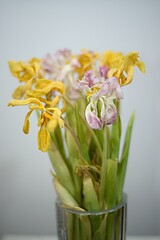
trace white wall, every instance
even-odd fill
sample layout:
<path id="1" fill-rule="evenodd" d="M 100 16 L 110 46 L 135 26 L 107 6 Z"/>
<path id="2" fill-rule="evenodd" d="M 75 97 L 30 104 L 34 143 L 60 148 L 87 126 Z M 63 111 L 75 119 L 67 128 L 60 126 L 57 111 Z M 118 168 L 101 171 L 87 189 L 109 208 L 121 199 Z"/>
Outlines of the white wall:
<path id="1" fill-rule="evenodd" d="M 77 52 L 84 47 L 102 52 L 107 49 L 120 50 L 126 53 L 133 50 L 138 50 L 146 64 L 147 72 L 144 76 L 136 70 L 133 84 L 124 88 L 124 101 L 122 111 L 124 127 L 133 109 L 136 110 L 136 116 L 125 189 L 128 194 L 128 233 L 136 235 L 141 234 L 160 234 L 160 189 L 159 185 L 160 179 L 159 171 L 160 167 L 160 147 L 159 143 L 160 129 L 159 125 L 160 121 L 159 95 L 160 81 L 160 0 L 137 0 L 133 1 L 125 0 L 118 1 L 112 0 L 86 1 L 44 0 L 0 0 L 0 110 L 1 114 L 0 119 L 0 229 L 0 235 L 8 233 L 25 234 L 55 234 L 55 211 L 54 207 L 55 193 L 52 185 L 50 172 L 51 168 L 47 154 L 42 153 L 37 150 L 36 140 L 37 128 L 35 127 L 36 117 L 32 116 L 31 132 L 26 137 L 21 130 L 27 109 L 21 108 L 6 108 L 7 103 L 11 98 L 12 91 L 17 85 L 16 79 L 12 78 L 7 67 L 7 61 L 11 59 L 18 60 L 26 60 L 34 56 L 41 57 L 47 52 L 53 52 L 59 48 L 68 47 Z"/>

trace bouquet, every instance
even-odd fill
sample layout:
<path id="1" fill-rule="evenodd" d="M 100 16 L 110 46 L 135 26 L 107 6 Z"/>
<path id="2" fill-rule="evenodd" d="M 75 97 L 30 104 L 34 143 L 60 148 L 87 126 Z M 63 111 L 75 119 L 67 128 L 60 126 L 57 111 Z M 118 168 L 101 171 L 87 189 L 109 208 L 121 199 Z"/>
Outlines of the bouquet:
<path id="1" fill-rule="evenodd" d="M 133 79 L 134 67 L 138 67 L 141 72 L 145 72 L 145 67 L 143 62 L 139 60 L 139 56 L 138 52 L 131 52 L 126 55 L 120 52 L 106 51 L 102 54 L 84 49 L 78 54 L 74 54 L 68 49 L 58 50 L 54 55 L 47 54 L 43 59 L 33 58 L 27 62 L 21 61 L 9 61 L 9 67 L 13 76 L 18 79 L 20 84 L 13 93 L 13 99 L 9 102 L 8 106 L 28 106 L 29 110 L 25 118 L 23 129 L 24 134 L 29 134 L 30 123 L 29 118 L 33 111 L 37 112 L 38 137 L 37 135 L 38 147 L 42 152 L 48 152 L 54 171 L 52 171 L 54 184 L 60 203 L 66 208 L 83 212 L 88 211 L 100 211 L 112 208 L 121 201 L 129 152 L 132 129 L 134 118 L 134 112 L 131 116 L 126 131 L 122 151 L 120 151 L 122 125 L 120 114 L 120 103 L 123 98 L 122 88 L 131 83 Z M 80 237 L 76 239 L 105 239 L 105 235 L 109 236 L 110 228 L 112 224 L 109 224 L 109 220 L 102 218 L 98 220 L 85 217 L 85 219 L 80 218 L 78 225 L 81 229 L 85 225 L 85 230 Z M 68 217 L 69 228 L 73 230 L 73 225 L 77 222 Z M 102 230 L 107 223 L 110 227 L 105 234 Z M 74 239 L 73 234 L 68 233 L 68 239 Z M 74 231 L 78 231 L 76 226 Z"/>

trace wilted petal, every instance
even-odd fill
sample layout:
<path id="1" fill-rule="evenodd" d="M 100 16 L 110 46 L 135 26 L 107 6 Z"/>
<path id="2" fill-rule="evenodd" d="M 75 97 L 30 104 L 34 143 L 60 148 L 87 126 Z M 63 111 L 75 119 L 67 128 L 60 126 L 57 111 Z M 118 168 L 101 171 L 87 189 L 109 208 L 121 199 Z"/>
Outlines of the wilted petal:
<path id="1" fill-rule="evenodd" d="M 100 76 L 106 79 L 107 77 L 107 73 L 108 75 L 109 68 L 108 68 L 105 66 L 100 66 L 99 73 L 100 71 Z"/>
<path id="2" fill-rule="evenodd" d="M 89 125 L 92 129 L 100 129 L 102 126 L 101 120 L 99 119 L 97 115 L 97 111 L 95 109 L 91 110 L 92 106 L 93 108 L 93 103 L 89 103 L 87 107 L 86 106 L 85 116 L 87 121 Z"/>
<path id="3" fill-rule="evenodd" d="M 94 75 L 93 70 L 88 70 L 90 71 L 87 71 L 82 79 L 79 83 L 80 88 L 88 87 L 89 88 L 93 87 L 95 84 L 99 82 L 99 81 L 98 77 Z"/>
<path id="4" fill-rule="evenodd" d="M 57 119 L 52 119 L 54 120 L 50 120 L 47 125 L 47 129 L 49 132 L 53 132 L 57 126 L 58 124 L 58 123 Z"/>
<path id="5" fill-rule="evenodd" d="M 42 126 L 39 131 L 38 134 L 38 147 L 41 151 L 46 152 L 48 151 L 50 144 L 50 136 L 49 132 L 46 128 L 45 126 Z"/>
<path id="6" fill-rule="evenodd" d="M 53 65 L 52 67 L 53 63 L 53 59 L 51 55 L 49 54 L 47 54 L 42 60 L 42 66 L 44 70 L 48 73 L 51 73 L 53 70 Z"/>
<path id="7" fill-rule="evenodd" d="M 30 110 L 27 114 L 25 118 L 25 121 L 23 127 L 23 132 L 26 134 L 30 133 L 29 132 L 30 125 L 29 118 L 33 110 Z"/>
<path id="8" fill-rule="evenodd" d="M 118 81 L 117 78 L 113 77 L 109 79 L 108 80 L 110 87 L 110 88 L 113 94 L 114 92 L 115 94 L 118 99 L 122 99 L 123 97 L 123 95 L 122 90 Z"/>
<path id="9" fill-rule="evenodd" d="M 55 54 L 56 58 L 59 62 L 63 62 L 67 60 L 71 57 L 71 50 L 67 48 L 63 48 L 65 49 L 59 49 Z"/>
<path id="10" fill-rule="evenodd" d="M 140 61 L 139 62 L 138 60 L 137 65 L 141 72 L 145 73 L 145 66 L 144 62 Z"/>
<path id="11" fill-rule="evenodd" d="M 118 82 L 117 78 L 113 77 L 112 78 L 106 79 L 106 80 L 103 84 L 96 97 L 98 98 L 103 96 L 110 97 L 114 99 L 115 98 L 119 98 L 119 99 L 123 98 L 123 96 L 121 88 Z"/>
<path id="12" fill-rule="evenodd" d="M 105 107 L 105 111 L 103 117 L 102 115 L 102 120 L 103 124 L 109 125 L 114 123 L 117 117 L 117 111 L 116 107 L 112 101 L 107 102 L 106 100 Z"/>

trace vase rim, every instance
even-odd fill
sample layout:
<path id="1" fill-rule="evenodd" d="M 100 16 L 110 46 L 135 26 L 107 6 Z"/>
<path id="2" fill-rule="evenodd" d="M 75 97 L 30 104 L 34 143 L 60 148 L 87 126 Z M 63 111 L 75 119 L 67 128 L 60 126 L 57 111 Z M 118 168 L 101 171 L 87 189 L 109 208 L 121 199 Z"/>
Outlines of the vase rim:
<path id="1" fill-rule="evenodd" d="M 81 215 L 86 216 L 95 214 L 93 215 L 99 215 L 115 212 L 123 207 L 125 207 L 127 203 L 127 194 L 125 193 L 123 193 L 121 201 L 116 205 L 113 207 L 108 209 L 97 211 L 85 211 L 85 210 L 83 211 L 70 208 L 72 207 L 67 206 L 67 207 L 60 203 L 59 199 L 56 200 L 56 205 L 62 209 L 63 209 L 63 211 L 69 212 L 77 215 Z"/>

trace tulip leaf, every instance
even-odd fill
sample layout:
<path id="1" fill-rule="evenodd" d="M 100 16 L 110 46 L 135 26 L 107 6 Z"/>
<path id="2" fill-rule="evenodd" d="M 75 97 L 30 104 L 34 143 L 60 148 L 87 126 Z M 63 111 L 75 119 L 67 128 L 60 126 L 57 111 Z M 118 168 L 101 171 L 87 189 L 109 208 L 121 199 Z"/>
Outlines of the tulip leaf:
<path id="1" fill-rule="evenodd" d="M 51 162 L 52 165 L 62 185 L 74 196 L 75 196 L 75 189 L 71 175 L 67 166 L 66 165 L 64 160 L 56 147 L 52 143 L 52 151 L 51 149 L 48 151 Z"/>
<path id="2" fill-rule="evenodd" d="M 130 147 L 131 137 L 133 125 L 135 117 L 135 116 L 134 112 L 131 116 L 130 120 L 129 120 L 125 136 L 123 148 L 122 153 L 121 160 L 118 166 L 118 201 L 120 201 L 122 196 L 123 188 L 125 179 L 126 171 L 128 160 L 129 153 Z"/>
<path id="3" fill-rule="evenodd" d="M 120 143 L 121 135 L 121 121 L 120 116 L 118 116 L 116 121 L 117 122 L 113 123 L 112 128 L 112 140 L 111 159 L 118 160 L 119 156 Z"/>
<path id="4" fill-rule="evenodd" d="M 60 182 L 57 176 L 55 176 L 53 180 L 55 189 L 60 200 L 62 204 L 63 204 L 73 207 L 71 206 L 75 207 L 79 207 L 78 203 L 76 201 L 72 195 L 71 195 L 69 191 L 67 191 L 66 187 L 63 186 Z"/>
<path id="5" fill-rule="evenodd" d="M 87 144 L 88 138 L 87 140 L 86 133 L 87 129 L 85 127 L 84 123 L 83 123 L 79 113 L 78 106 L 75 107 L 76 118 L 77 134 L 80 144 L 83 158 L 89 163 L 90 163 L 90 159 L 88 151 L 88 142 Z"/>
<path id="6" fill-rule="evenodd" d="M 108 208 L 112 208 L 115 205 L 117 197 L 117 171 L 118 161 L 110 159 L 108 159 L 107 162 L 106 180 L 105 193 L 105 197 L 107 205 Z"/>
<path id="7" fill-rule="evenodd" d="M 70 166 L 71 172 L 75 186 L 75 190 L 76 198 L 78 202 L 81 202 L 81 194 L 82 182 L 82 178 L 76 174 L 76 168 L 78 164 L 79 158 L 79 154 L 75 140 L 69 130 L 65 132 L 66 141 L 68 152 L 69 157 L 68 160 Z"/>
<path id="8" fill-rule="evenodd" d="M 97 194 L 94 187 L 93 182 L 90 176 L 86 174 L 84 174 L 83 181 L 83 191 L 84 201 L 84 205 L 86 209 L 86 210 L 91 211 L 98 211 L 99 209 L 99 204 Z"/>
<path id="9" fill-rule="evenodd" d="M 102 219 L 99 227 L 97 231 L 95 232 L 93 240 L 98 240 L 96 239 L 101 240 L 105 240 L 106 238 L 106 231 L 107 219 L 107 215 L 108 214 L 104 215 L 103 220 Z"/>

